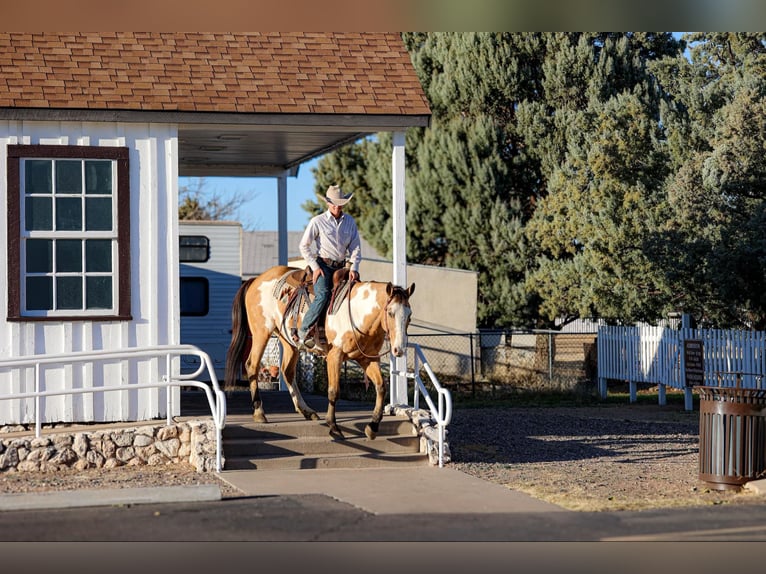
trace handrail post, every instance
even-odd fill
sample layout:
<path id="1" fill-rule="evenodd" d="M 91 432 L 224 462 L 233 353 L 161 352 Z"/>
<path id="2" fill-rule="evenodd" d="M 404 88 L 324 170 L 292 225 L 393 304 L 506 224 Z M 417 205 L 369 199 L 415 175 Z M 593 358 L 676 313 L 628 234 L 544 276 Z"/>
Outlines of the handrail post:
<path id="1" fill-rule="evenodd" d="M 169 383 L 172 381 L 171 374 L 171 354 L 169 351 L 166 355 L 166 367 L 165 382 L 169 384 L 165 388 L 166 398 L 166 422 L 167 426 L 170 426 L 172 422 L 171 411 L 172 413 L 172 396 L 171 389 Z"/>
<path id="2" fill-rule="evenodd" d="M 41 434 L 41 410 L 40 406 L 41 401 L 40 390 L 40 364 L 39 362 L 35 364 L 35 434 L 36 438 L 40 438 Z"/>

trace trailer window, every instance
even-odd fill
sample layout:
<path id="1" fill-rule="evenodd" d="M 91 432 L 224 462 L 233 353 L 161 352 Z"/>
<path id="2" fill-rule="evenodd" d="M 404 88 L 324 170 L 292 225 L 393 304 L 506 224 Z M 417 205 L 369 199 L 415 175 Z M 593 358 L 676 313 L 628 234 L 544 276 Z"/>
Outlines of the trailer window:
<path id="1" fill-rule="evenodd" d="M 209 310 L 209 283 L 207 278 L 201 277 L 180 277 L 180 312 L 181 316 L 204 316 L 208 314 Z"/>
<path id="2" fill-rule="evenodd" d="M 209 239 L 204 236 L 199 236 L 181 235 L 179 238 L 179 252 L 180 262 L 195 262 L 199 263 L 208 261 L 210 257 L 210 248 Z"/>

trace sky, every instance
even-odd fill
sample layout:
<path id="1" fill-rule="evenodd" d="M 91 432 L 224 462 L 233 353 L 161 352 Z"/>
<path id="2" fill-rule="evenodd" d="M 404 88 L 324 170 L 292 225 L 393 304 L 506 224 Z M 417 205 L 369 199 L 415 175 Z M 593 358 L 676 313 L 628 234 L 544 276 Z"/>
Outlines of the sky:
<path id="1" fill-rule="evenodd" d="M 219 195 L 224 199 L 230 194 L 240 194 L 251 198 L 241 206 L 237 220 L 241 222 L 244 228 L 249 231 L 278 231 L 278 211 L 277 178 L 260 177 L 256 178 L 244 177 L 205 177 L 205 192 Z M 297 177 L 287 177 L 287 231 L 303 231 L 309 220 L 309 214 L 300 207 L 309 199 L 315 200 L 313 168 L 317 165 L 319 157 L 300 166 Z M 187 186 L 194 178 L 180 177 L 179 187 Z"/>

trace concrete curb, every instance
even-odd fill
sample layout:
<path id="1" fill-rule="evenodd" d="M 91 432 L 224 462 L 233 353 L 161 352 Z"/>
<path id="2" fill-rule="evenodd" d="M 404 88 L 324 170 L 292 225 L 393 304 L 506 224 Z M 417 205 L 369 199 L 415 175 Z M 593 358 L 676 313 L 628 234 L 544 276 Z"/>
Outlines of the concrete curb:
<path id="1" fill-rule="evenodd" d="M 0 495 L 0 511 L 54 509 L 84 507 L 186 502 L 218 501 L 222 498 L 220 487 L 216 485 L 198 485 L 196 486 L 181 486 L 111 489 L 49 492 L 37 493 L 16 493 Z"/>
<path id="2" fill-rule="evenodd" d="M 757 494 L 766 494 L 766 479 L 760 479 L 758 480 L 750 481 L 746 482 L 743 486 L 744 489 L 751 491 Z"/>

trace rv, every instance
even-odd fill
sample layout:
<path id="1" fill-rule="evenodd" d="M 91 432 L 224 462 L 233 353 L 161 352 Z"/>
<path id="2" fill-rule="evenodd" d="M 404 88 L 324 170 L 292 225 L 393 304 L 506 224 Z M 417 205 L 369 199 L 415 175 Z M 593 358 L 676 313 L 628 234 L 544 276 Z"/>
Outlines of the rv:
<path id="1" fill-rule="evenodd" d="M 231 309 L 234 298 L 242 282 L 241 255 L 242 225 L 238 222 L 204 221 L 180 221 L 179 226 L 180 293 L 180 340 L 182 344 L 192 344 L 206 352 L 212 360 L 218 380 L 222 382 L 224 377 L 226 352 L 231 338 Z M 182 358 L 182 372 L 194 372 L 199 366 L 198 357 L 187 356 Z"/>

